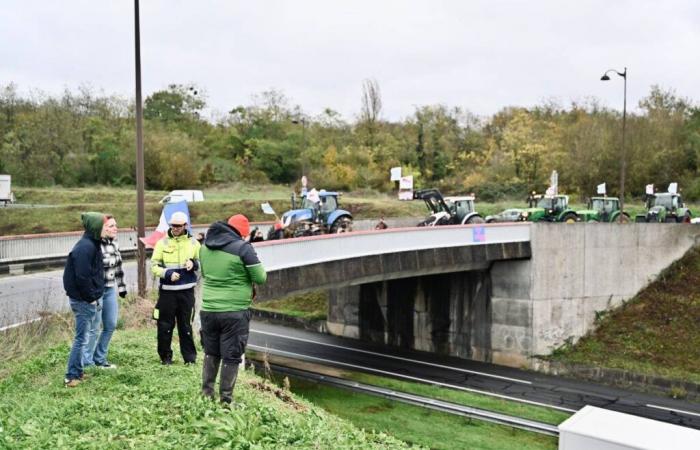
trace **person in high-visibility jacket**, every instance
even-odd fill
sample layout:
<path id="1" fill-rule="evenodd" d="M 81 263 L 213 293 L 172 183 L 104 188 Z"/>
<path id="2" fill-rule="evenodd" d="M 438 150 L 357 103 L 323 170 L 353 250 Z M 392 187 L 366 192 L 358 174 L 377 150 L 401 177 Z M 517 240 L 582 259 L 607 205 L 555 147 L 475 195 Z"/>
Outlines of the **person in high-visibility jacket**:
<path id="1" fill-rule="evenodd" d="M 163 365 L 172 365 L 172 351 L 171 346 L 173 329 L 177 323 L 181 354 L 186 365 L 195 363 L 197 355 L 193 337 L 192 325 L 194 317 L 195 298 L 194 289 L 197 283 L 197 272 L 199 268 L 199 255 L 201 244 L 187 232 L 187 216 L 182 212 L 176 212 L 170 217 L 168 234 L 157 242 L 152 255 L 151 262 L 152 273 L 160 279 L 159 297 L 154 312 L 154 317 L 157 321 L 157 349 Z"/>

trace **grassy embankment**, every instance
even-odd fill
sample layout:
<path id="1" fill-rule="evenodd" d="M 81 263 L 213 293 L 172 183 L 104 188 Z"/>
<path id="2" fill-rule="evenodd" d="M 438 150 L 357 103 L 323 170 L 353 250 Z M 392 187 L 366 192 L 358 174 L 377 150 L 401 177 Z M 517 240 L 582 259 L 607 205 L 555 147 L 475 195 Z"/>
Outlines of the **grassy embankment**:
<path id="1" fill-rule="evenodd" d="M 14 187 L 19 203 L 37 205 L 41 207 L 3 209 L 0 215 L 0 235 L 9 235 L 81 230 L 79 213 L 88 210 L 110 212 L 116 217 L 120 227 L 130 228 L 136 225 L 136 196 L 134 188 L 114 188 L 98 187 L 76 188 L 30 188 Z M 273 218 L 262 213 L 259 204 L 268 200 L 279 214 L 289 209 L 292 187 L 273 185 L 255 186 L 240 184 L 233 184 L 210 188 L 204 191 L 206 201 L 189 204 L 193 223 L 204 224 L 225 218 L 235 213 L 244 213 L 253 221 L 267 221 Z M 427 215 L 423 201 L 399 201 L 392 195 L 363 190 L 359 192 L 346 194 L 341 197 L 341 207 L 349 210 L 358 219 L 377 219 L 383 215 L 387 217 L 416 217 L 417 221 Z M 162 208 L 158 201 L 165 195 L 166 191 L 147 191 L 145 197 L 146 225 L 157 226 Z M 495 214 L 508 208 L 525 208 L 525 202 L 518 200 L 489 203 L 481 202 L 477 200 L 477 211 L 483 216 Z M 639 202 L 626 205 L 631 216 L 644 211 L 643 205 Z M 585 209 L 585 204 L 571 204 L 574 210 Z M 700 206 L 693 209 L 700 212 Z"/>
<path id="2" fill-rule="evenodd" d="M 134 189 L 96 187 L 67 189 L 59 188 L 14 188 L 19 203 L 40 205 L 40 207 L 3 209 L 0 215 L 0 235 L 11 235 L 81 230 L 79 214 L 83 211 L 99 211 L 114 214 L 120 227 L 127 228 L 136 226 L 136 195 Z M 277 185 L 253 186 L 235 184 L 228 186 L 221 186 L 203 191 L 206 201 L 189 204 L 193 224 L 205 224 L 224 219 L 235 213 L 244 213 L 252 221 L 273 221 L 273 216 L 263 214 L 260 207 L 261 202 L 269 201 L 279 215 L 289 209 L 291 188 Z M 423 216 L 425 208 L 422 202 L 402 202 L 389 195 L 364 193 L 360 196 L 351 194 L 343 195 L 340 200 L 341 207 L 349 210 L 358 219 L 378 219 L 382 214 L 388 217 Z M 156 226 L 163 208 L 158 202 L 167 192 L 162 191 L 146 191 L 145 209 L 147 226 Z"/>
<path id="3" fill-rule="evenodd" d="M 700 383 L 700 291 L 700 248 L 689 251 L 684 257 L 665 270 L 658 279 L 623 306 L 612 312 L 600 316 L 595 331 L 584 337 L 574 346 L 568 345 L 559 349 L 551 356 L 551 360 L 568 363 L 627 370 L 636 373 Z"/>
<path id="4" fill-rule="evenodd" d="M 54 318 L 52 322 L 36 323 L 27 328 L 10 330 L 0 334 L 0 448 L 349 448 L 405 448 L 406 444 L 386 434 L 361 430 L 351 424 L 298 397 L 276 387 L 250 372 L 241 375 L 235 393 L 237 404 L 233 411 L 199 397 L 201 366 L 187 367 L 183 365 L 161 366 L 155 353 L 155 330 L 150 326 L 117 330 L 111 347 L 110 359 L 120 367 L 115 370 L 95 370 L 87 381 L 72 389 L 65 388 L 62 381 L 70 343 L 70 319 Z"/>
<path id="5" fill-rule="evenodd" d="M 557 448 L 557 439 L 506 427 L 423 409 L 418 407 L 389 401 L 381 398 L 362 394 L 345 392 L 345 395 L 339 395 L 339 390 L 334 388 L 299 379 L 292 379 L 290 388 L 293 392 L 364 429 L 382 430 L 399 438 L 406 442 L 435 449 L 519 449 L 528 450 Z"/>

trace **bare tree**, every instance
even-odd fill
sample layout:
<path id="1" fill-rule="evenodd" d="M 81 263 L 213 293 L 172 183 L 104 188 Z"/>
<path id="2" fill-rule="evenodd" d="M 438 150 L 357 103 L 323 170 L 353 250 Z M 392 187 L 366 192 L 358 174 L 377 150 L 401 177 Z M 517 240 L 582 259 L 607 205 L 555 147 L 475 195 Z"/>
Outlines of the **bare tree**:
<path id="1" fill-rule="evenodd" d="M 367 134 L 365 144 L 370 147 L 374 147 L 378 130 L 379 115 L 381 114 L 382 104 L 380 89 L 377 81 L 372 79 L 367 79 L 363 81 L 362 96 L 362 105 L 360 121 L 362 125 L 365 129 Z"/>

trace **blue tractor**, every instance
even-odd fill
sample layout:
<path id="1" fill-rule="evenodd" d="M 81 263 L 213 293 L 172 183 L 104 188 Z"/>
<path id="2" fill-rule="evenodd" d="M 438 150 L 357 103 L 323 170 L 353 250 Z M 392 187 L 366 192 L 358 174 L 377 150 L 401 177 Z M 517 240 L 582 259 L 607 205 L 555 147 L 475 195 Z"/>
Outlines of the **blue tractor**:
<path id="1" fill-rule="evenodd" d="M 295 237 L 342 233 L 352 231 L 353 218 L 350 212 L 339 208 L 338 200 L 340 193 L 321 190 L 317 192 L 313 191 L 302 195 L 298 200 L 294 194 L 292 198 L 292 209 L 282 215 L 281 221 L 285 237 Z"/>

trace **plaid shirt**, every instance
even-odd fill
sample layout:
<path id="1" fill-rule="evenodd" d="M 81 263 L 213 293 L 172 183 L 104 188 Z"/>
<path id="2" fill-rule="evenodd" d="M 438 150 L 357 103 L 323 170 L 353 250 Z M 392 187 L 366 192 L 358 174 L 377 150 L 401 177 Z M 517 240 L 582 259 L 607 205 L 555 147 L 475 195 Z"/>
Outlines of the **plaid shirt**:
<path id="1" fill-rule="evenodd" d="M 111 287 L 118 286 L 118 293 L 126 292 L 126 286 L 123 279 L 124 275 L 122 268 L 122 260 L 117 241 L 112 239 L 102 239 L 101 244 L 105 281 L 105 287 Z"/>

